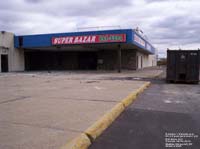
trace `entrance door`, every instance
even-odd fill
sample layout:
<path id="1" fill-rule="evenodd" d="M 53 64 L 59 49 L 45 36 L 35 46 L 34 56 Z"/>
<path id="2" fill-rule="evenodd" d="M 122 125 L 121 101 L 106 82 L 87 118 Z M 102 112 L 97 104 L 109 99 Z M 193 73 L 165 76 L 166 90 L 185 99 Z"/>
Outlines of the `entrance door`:
<path id="1" fill-rule="evenodd" d="M 2 72 L 8 72 L 8 55 L 1 55 L 1 68 Z"/>

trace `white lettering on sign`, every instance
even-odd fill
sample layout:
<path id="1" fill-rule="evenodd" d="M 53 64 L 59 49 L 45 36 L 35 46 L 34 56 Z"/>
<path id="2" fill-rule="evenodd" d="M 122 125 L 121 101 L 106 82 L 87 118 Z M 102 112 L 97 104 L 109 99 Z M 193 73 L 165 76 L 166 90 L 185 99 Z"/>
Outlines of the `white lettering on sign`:
<path id="1" fill-rule="evenodd" d="M 94 43 L 96 42 L 96 36 L 92 36 L 91 42 Z"/>
<path id="2" fill-rule="evenodd" d="M 56 37 L 52 37 L 51 40 L 52 45 L 56 45 L 73 44 L 77 44 L 98 43 L 103 43 L 120 42 L 126 42 L 126 34 L 103 34 L 101 35 L 90 35 L 72 36 Z"/>
<path id="3" fill-rule="evenodd" d="M 73 36 L 71 37 L 57 37 L 52 39 L 52 43 L 56 45 L 57 44 L 75 44 L 90 43 L 95 43 L 96 41 L 96 36 Z"/>
<path id="4" fill-rule="evenodd" d="M 135 33 L 134 36 L 134 41 L 139 44 L 143 46 L 144 48 L 145 46 L 145 41 L 137 35 Z"/>
<path id="5" fill-rule="evenodd" d="M 78 37 L 73 37 L 75 38 L 73 43 L 75 44 L 88 43 L 94 43 L 96 38 L 96 36 L 76 36 Z"/>
<path id="6" fill-rule="evenodd" d="M 59 38 L 54 38 L 53 42 L 55 43 L 53 44 L 61 44 L 68 43 L 69 44 L 73 42 L 73 38 L 69 37 L 61 37 Z"/>
<path id="7" fill-rule="evenodd" d="M 74 43 L 79 43 L 79 37 L 75 37 Z"/>

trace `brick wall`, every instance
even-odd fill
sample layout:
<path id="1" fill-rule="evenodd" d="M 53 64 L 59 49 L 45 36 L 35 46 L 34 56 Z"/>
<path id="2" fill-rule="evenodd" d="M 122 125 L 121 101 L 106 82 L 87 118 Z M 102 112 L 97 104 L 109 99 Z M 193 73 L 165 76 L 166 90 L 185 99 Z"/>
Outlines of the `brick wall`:
<path id="1" fill-rule="evenodd" d="M 97 69 L 104 70 L 113 70 L 117 69 L 117 51 L 115 50 L 100 50 L 102 51 L 98 51 L 97 55 L 98 59 L 97 65 Z"/>
<path id="2" fill-rule="evenodd" d="M 98 51 L 98 61 L 101 63 L 98 63 L 97 69 L 108 70 L 117 70 L 118 68 L 118 59 L 117 50 L 100 50 L 102 51 Z M 134 50 L 122 50 L 122 69 L 128 69 L 135 70 L 136 68 L 136 51 Z"/>
<path id="3" fill-rule="evenodd" d="M 136 50 L 130 49 L 132 50 L 122 50 L 122 69 L 124 69 L 135 70 L 136 68 Z"/>

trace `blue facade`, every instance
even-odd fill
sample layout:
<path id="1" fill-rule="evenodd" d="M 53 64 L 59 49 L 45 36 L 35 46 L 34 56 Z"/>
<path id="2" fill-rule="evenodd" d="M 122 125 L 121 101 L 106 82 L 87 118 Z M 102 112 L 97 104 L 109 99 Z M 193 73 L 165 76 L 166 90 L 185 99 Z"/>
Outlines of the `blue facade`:
<path id="1" fill-rule="evenodd" d="M 51 47 L 52 45 L 51 41 L 52 37 L 56 37 L 71 36 L 77 36 L 90 35 L 94 35 L 113 34 L 126 34 L 126 44 L 132 44 L 148 52 L 153 54 L 155 52 L 155 48 L 147 41 L 142 37 L 131 29 L 122 29 L 118 30 L 113 30 L 97 31 L 79 32 L 62 33 L 48 34 L 29 35 L 15 36 L 14 40 L 14 44 L 15 48 L 19 48 L 20 47 L 19 43 L 19 39 L 20 37 L 23 38 L 23 43 L 21 46 L 21 48 L 38 48 L 47 47 Z M 136 41 L 134 37 L 135 37 L 135 34 L 138 40 Z M 107 44 L 111 44 L 113 43 L 109 43 Z M 140 41 L 142 42 L 137 42 Z"/>
<path id="2" fill-rule="evenodd" d="M 137 46 L 144 50 L 149 52 L 153 54 L 155 53 L 155 48 L 151 45 L 153 44 L 151 44 L 140 35 L 134 31 L 132 33 L 132 43 Z M 135 35 L 139 37 L 138 38 L 142 41 L 144 41 L 144 44 L 139 43 L 135 41 Z"/>

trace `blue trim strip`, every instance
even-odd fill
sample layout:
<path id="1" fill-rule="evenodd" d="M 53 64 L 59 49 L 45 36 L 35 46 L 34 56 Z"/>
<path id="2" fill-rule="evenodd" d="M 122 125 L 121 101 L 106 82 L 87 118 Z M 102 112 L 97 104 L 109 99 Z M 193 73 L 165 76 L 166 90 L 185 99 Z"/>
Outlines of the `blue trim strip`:
<path id="1" fill-rule="evenodd" d="M 155 49 L 153 46 L 139 35 L 137 34 L 138 36 L 142 38 L 145 42 L 145 45 L 149 44 L 151 48 L 151 49 L 147 49 L 147 46 L 143 47 L 139 44 L 136 42 L 134 42 L 134 34 L 136 34 L 132 29 L 121 29 L 119 30 L 111 30 L 97 31 L 79 32 L 61 33 L 47 34 L 29 35 L 15 36 L 14 39 L 14 44 L 15 48 L 19 48 L 20 47 L 19 42 L 19 37 L 23 37 L 23 43 L 22 48 L 32 48 L 47 47 L 51 47 L 52 45 L 51 41 L 52 37 L 72 36 L 92 35 L 110 34 L 126 34 L 126 43 L 129 44 L 133 44 L 151 53 L 154 53 L 154 50 L 152 49 Z"/>

